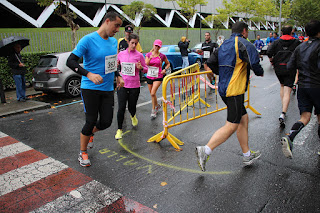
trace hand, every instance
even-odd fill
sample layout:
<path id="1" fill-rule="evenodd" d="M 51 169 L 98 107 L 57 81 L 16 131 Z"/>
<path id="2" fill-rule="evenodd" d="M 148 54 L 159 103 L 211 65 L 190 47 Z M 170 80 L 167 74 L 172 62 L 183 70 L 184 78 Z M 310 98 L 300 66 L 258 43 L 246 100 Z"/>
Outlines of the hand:
<path id="1" fill-rule="evenodd" d="M 166 69 L 163 69 L 161 72 L 161 74 L 164 74 L 162 75 L 166 74 Z"/>
<path id="2" fill-rule="evenodd" d="M 103 79 L 99 74 L 95 74 L 90 72 L 87 74 L 87 76 L 89 79 L 90 80 L 94 83 L 96 84 L 100 84 L 103 83 Z"/>
<path id="3" fill-rule="evenodd" d="M 140 61 L 136 64 L 138 69 L 140 70 L 144 69 L 143 68 Z"/>
<path id="4" fill-rule="evenodd" d="M 124 81 L 122 77 L 120 76 L 119 76 L 116 78 L 117 90 L 121 88 L 122 87 L 124 87 Z"/>

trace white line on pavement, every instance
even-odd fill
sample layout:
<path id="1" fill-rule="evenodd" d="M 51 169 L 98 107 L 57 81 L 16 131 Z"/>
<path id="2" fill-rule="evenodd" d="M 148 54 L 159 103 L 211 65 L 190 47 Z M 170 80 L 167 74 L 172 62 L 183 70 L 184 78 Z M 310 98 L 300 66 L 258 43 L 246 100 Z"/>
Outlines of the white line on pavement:
<path id="1" fill-rule="evenodd" d="M 20 142 L 12 144 L 2 147 L 0 147 L 0 159 L 14 155 L 27 151 L 28 151 L 34 148 L 32 148 Z"/>

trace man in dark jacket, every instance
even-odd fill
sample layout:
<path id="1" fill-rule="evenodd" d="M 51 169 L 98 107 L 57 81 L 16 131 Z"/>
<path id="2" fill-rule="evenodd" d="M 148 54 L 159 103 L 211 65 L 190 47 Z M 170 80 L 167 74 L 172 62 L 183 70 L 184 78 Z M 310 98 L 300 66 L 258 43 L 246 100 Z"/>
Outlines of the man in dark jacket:
<path id="1" fill-rule="evenodd" d="M 259 55 L 254 46 L 247 40 L 248 34 L 248 25 L 243 22 L 236 22 L 232 27 L 232 34 L 230 39 L 224 41 L 220 47 L 212 55 L 207 62 L 209 67 L 215 72 L 217 72 L 216 68 L 218 63 L 219 77 L 218 91 L 223 101 L 227 106 L 227 120 L 224 126 L 222 127 L 213 134 L 206 146 L 196 146 L 196 153 L 199 166 L 203 172 L 205 169 L 205 165 L 212 151 L 227 140 L 233 133 L 237 132 L 237 136 L 243 155 L 243 163 L 246 165 L 250 165 L 262 155 L 259 151 L 255 152 L 249 149 L 248 140 L 248 124 L 249 120 L 248 115 L 244 106 L 244 94 L 247 88 L 250 74 L 250 69 L 252 69 L 256 75 L 263 76 L 264 71 L 260 64 Z M 214 65 L 211 67 L 211 58 L 219 59 L 215 61 L 213 60 Z"/>
<path id="2" fill-rule="evenodd" d="M 286 137 L 282 137 L 281 141 L 282 145 L 282 150 L 285 156 L 289 158 L 292 158 L 293 141 L 296 135 L 300 132 L 302 128 L 308 124 L 310 120 L 313 107 L 315 108 L 315 113 L 318 119 L 318 136 L 320 137 L 320 67 L 320 21 L 310 21 L 305 27 L 306 33 L 309 37 L 308 41 L 303 43 L 297 47 L 289 61 L 287 67 L 289 71 L 294 72 L 297 68 L 299 72 L 298 81 L 298 90 L 297 95 L 298 105 L 300 113 L 300 120 L 295 123 L 290 130 L 290 134 Z"/>
<path id="3" fill-rule="evenodd" d="M 292 27 L 287 25 L 282 28 L 282 35 L 279 39 L 275 41 L 269 46 L 267 50 L 267 54 L 271 62 L 274 66 L 275 72 L 278 79 L 280 83 L 280 94 L 282 105 L 282 112 L 279 117 L 280 126 L 285 128 L 285 120 L 286 114 L 290 100 L 290 96 L 294 82 L 295 78 L 296 70 L 289 71 L 286 66 L 293 52 L 300 43 L 299 41 L 292 36 Z"/>
<path id="4" fill-rule="evenodd" d="M 26 81 L 25 80 L 26 68 L 22 60 L 22 58 L 20 54 L 21 50 L 21 45 L 18 43 L 16 43 L 13 48 L 14 48 L 14 52 L 8 56 L 8 62 L 10 69 L 11 67 L 11 72 L 12 72 L 16 87 L 16 91 L 17 99 L 18 101 L 25 102 L 26 100 L 26 84 L 25 86 Z"/>
<path id="5" fill-rule="evenodd" d="M 182 38 L 181 36 L 181 40 L 178 44 L 178 46 L 180 49 L 181 54 L 183 63 L 182 64 L 182 68 L 188 67 L 189 66 L 188 53 L 188 49 L 190 41 L 183 36 Z"/>

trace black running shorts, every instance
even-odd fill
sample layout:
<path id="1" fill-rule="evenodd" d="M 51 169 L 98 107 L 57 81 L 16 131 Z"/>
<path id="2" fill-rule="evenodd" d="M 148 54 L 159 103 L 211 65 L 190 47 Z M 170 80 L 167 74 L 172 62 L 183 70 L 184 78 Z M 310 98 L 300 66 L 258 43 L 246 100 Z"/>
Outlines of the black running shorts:
<path id="1" fill-rule="evenodd" d="M 320 95 L 319 97 L 320 92 L 320 88 L 302 88 L 298 86 L 297 98 L 298 100 L 298 106 L 301 114 L 304 112 L 312 112 L 313 106 L 315 109 L 315 114 L 318 115 L 320 114 Z"/>
<path id="2" fill-rule="evenodd" d="M 227 106 L 227 121 L 230 121 L 228 122 L 239 124 L 241 119 L 243 115 L 247 114 L 247 112 L 244 106 L 244 94 L 241 95 L 228 97 L 222 97 L 222 99 Z"/>
<path id="3" fill-rule="evenodd" d="M 288 87 L 292 88 L 294 84 L 295 78 L 295 74 L 290 73 L 286 74 L 282 74 L 276 73 L 276 75 L 280 83 L 281 84 Z"/>

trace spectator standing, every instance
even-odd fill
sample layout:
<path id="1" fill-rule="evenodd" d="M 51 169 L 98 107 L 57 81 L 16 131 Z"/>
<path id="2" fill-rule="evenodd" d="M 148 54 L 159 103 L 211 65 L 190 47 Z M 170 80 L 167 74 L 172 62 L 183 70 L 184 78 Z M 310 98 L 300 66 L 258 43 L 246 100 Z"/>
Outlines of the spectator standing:
<path id="1" fill-rule="evenodd" d="M 196 146 L 196 154 L 199 166 L 203 172 L 205 169 L 205 165 L 212 151 L 227 140 L 234 132 L 237 132 L 237 137 L 243 153 L 243 162 L 246 166 L 252 164 L 254 160 L 258 159 L 261 155 L 260 151 L 254 152 L 249 149 L 248 140 L 248 115 L 244 106 L 244 94 L 247 88 L 250 72 L 250 68 L 253 69 L 254 73 L 259 76 L 263 76 L 264 71 L 259 62 L 260 62 L 258 53 L 252 44 L 245 39 L 248 37 L 248 25 L 243 22 L 236 22 L 232 27 L 232 34 L 230 39 L 224 41 L 222 45 L 213 54 L 207 62 L 209 66 L 213 67 L 212 70 L 216 72 L 218 71 L 214 67 L 219 67 L 219 84 L 218 87 L 219 93 L 222 99 L 227 106 L 227 119 L 226 124 L 214 133 L 206 146 Z"/>
<path id="2" fill-rule="evenodd" d="M 188 53 L 188 49 L 190 41 L 190 39 L 189 41 L 186 37 L 182 36 L 184 37 L 181 37 L 181 41 L 178 44 L 178 46 L 180 49 L 181 54 L 182 58 L 182 68 L 188 67 L 189 66 Z"/>
<path id="3" fill-rule="evenodd" d="M 318 136 L 320 137 L 320 66 L 320 21 L 315 20 L 308 23 L 305 27 L 307 36 L 309 36 L 309 40 L 303 43 L 297 47 L 289 61 L 287 67 L 292 73 L 297 69 L 299 70 L 298 87 L 297 95 L 298 105 L 300 113 L 300 120 L 293 124 L 289 135 L 281 138 L 282 150 L 284 154 L 287 158 L 292 158 L 293 143 L 294 139 L 299 132 L 309 123 L 311 116 L 313 108 L 315 108 L 314 112 L 317 116 L 318 120 Z"/>
<path id="4" fill-rule="evenodd" d="M 14 51 L 8 57 L 8 62 L 10 69 L 11 67 L 11 72 L 12 72 L 16 87 L 16 92 L 17 100 L 21 102 L 25 102 L 27 100 L 26 95 L 26 83 L 25 79 L 26 69 L 25 65 L 22 60 L 21 53 L 20 55 L 21 49 L 22 49 L 20 44 L 16 43 L 13 47 Z"/>
<path id="5" fill-rule="evenodd" d="M 220 35 L 217 40 L 217 44 L 220 46 L 223 42 L 224 41 L 224 37 Z"/>
<path id="6" fill-rule="evenodd" d="M 118 52 L 125 50 L 128 48 L 128 39 L 131 33 L 132 35 L 133 31 L 133 26 L 131 25 L 126 25 L 125 28 L 125 37 L 119 39 L 118 42 Z M 141 53 L 142 53 L 143 50 L 142 49 L 140 43 L 138 43 L 136 47 L 136 50 Z"/>
<path id="7" fill-rule="evenodd" d="M 279 117 L 280 126 L 285 128 L 285 122 L 286 114 L 289 104 L 290 100 L 290 96 L 295 79 L 296 71 L 290 72 L 286 67 L 289 60 L 293 52 L 300 43 L 299 41 L 292 36 L 292 27 L 288 25 L 282 28 L 282 35 L 280 39 L 274 42 L 269 46 L 267 50 L 267 54 L 270 60 L 274 67 L 276 75 L 280 83 L 280 95 L 282 106 L 282 112 Z"/>
<path id="8" fill-rule="evenodd" d="M 0 93 L 1 103 L 6 103 L 5 93 L 4 90 L 1 78 L 0 79 Z"/>

